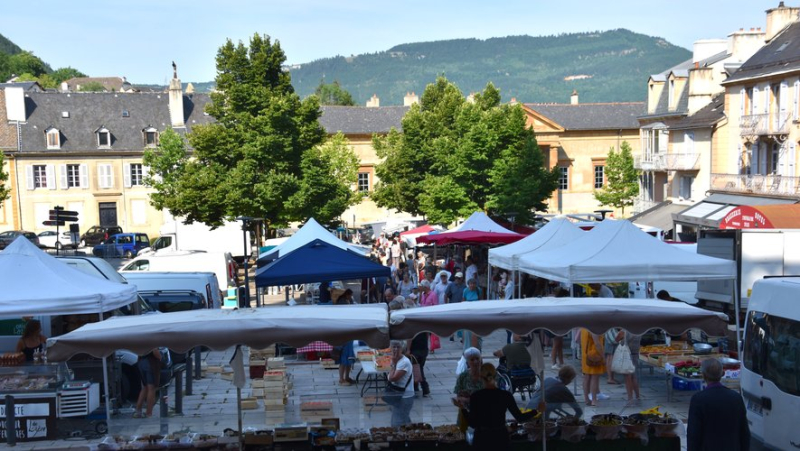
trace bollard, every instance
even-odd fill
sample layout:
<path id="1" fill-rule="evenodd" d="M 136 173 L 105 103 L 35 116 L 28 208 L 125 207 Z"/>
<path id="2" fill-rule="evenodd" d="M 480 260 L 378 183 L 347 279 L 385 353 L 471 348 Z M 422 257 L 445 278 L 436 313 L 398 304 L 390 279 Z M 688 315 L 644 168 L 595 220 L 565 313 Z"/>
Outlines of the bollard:
<path id="1" fill-rule="evenodd" d="M 10 446 L 15 446 L 16 444 L 15 412 L 15 406 L 14 397 L 11 395 L 5 395 L 6 428 L 6 443 Z"/>

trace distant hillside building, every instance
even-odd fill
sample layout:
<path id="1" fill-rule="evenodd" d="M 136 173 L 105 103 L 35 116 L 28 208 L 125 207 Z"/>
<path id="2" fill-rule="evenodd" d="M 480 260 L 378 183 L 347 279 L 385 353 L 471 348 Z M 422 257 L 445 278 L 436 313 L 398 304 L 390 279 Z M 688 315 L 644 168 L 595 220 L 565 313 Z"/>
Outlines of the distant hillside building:
<path id="1" fill-rule="evenodd" d="M 81 91 L 81 88 L 86 86 L 91 83 L 98 83 L 102 85 L 106 92 L 139 92 L 140 90 L 129 83 L 125 77 L 76 77 L 62 82 L 59 88 L 61 92 L 76 92 Z"/>

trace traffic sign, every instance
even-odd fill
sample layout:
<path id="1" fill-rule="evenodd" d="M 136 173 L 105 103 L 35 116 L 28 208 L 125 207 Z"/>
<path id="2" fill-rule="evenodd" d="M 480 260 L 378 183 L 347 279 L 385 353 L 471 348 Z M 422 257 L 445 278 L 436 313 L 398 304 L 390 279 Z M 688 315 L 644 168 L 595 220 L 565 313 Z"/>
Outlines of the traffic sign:
<path id="1" fill-rule="evenodd" d="M 65 224 L 63 220 L 49 220 L 47 221 L 43 221 L 43 225 L 48 226 L 64 226 Z"/>
<path id="2" fill-rule="evenodd" d="M 64 207 L 55 207 L 55 209 L 49 211 L 49 219 L 52 221 L 57 221 L 78 222 L 78 212 L 74 211 L 69 211 L 61 209 Z"/>

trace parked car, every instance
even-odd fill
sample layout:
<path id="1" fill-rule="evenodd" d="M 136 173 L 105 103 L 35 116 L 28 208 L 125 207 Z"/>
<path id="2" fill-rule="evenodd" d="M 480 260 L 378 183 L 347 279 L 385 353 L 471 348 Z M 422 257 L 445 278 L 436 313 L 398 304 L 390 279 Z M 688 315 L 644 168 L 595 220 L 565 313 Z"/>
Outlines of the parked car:
<path id="1" fill-rule="evenodd" d="M 143 233 L 121 233 L 111 236 L 102 243 L 93 247 L 93 255 L 106 258 L 111 257 L 118 257 L 131 258 L 137 254 L 139 250 L 146 248 L 150 245 L 149 239 L 147 235 Z"/>
<path id="2" fill-rule="evenodd" d="M 97 225 L 92 227 L 83 234 L 80 238 L 80 246 L 82 247 L 98 245 L 117 233 L 118 234 L 123 233 L 122 227 L 116 226 L 101 226 Z"/>
<path id="3" fill-rule="evenodd" d="M 169 313 L 181 311 L 204 309 L 208 308 L 207 302 L 204 296 L 196 291 L 188 290 L 160 290 L 156 291 L 139 291 L 139 295 L 145 300 L 152 309 L 164 313 Z"/>
<path id="4" fill-rule="evenodd" d="M 61 249 L 65 246 L 71 246 L 72 242 L 71 235 L 69 231 L 62 232 L 59 237 L 55 231 L 46 231 L 40 233 L 38 236 L 41 247 Z"/>
<path id="5" fill-rule="evenodd" d="M 35 233 L 26 231 L 8 231 L 0 233 L 0 249 L 3 249 L 12 243 L 16 238 L 20 236 L 24 236 L 37 246 L 41 246 L 38 236 Z"/>

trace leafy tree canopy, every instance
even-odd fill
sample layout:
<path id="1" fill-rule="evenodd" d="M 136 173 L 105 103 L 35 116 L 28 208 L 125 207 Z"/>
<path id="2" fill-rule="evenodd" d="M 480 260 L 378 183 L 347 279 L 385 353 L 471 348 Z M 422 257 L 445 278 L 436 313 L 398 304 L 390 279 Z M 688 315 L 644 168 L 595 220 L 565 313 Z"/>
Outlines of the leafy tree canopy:
<path id="1" fill-rule="evenodd" d="M 212 101 L 205 110 L 216 119 L 215 123 L 194 127 L 187 140 L 193 149 L 192 157 L 178 148 L 168 150 L 163 138 L 159 149 L 150 153 L 146 163 L 152 167 L 152 186 L 157 189 L 151 200 L 156 207 L 169 209 L 173 214 L 186 216 L 189 222 L 198 221 L 218 226 L 224 219 L 245 216 L 267 219 L 271 225 L 279 225 L 313 216 L 323 223 L 332 221 L 344 211 L 351 198 L 351 186 L 339 161 L 329 158 L 325 146 L 319 147 L 326 135 L 318 122 L 320 113 L 317 98 L 313 96 L 301 101 L 291 85 L 290 75 L 281 68 L 286 58 L 278 42 L 257 34 L 249 40 L 249 46 L 228 40 L 217 52 L 217 92 L 211 94 Z"/>
<path id="2" fill-rule="evenodd" d="M 79 89 L 80 92 L 102 92 L 106 90 L 102 83 L 95 81 L 90 81 L 81 85 Z"/>
<path id="3" fill-rule="evenodd" d="M 314 94 L 318 97 L 321 105 L 355 106 L 355 104 L 351 95 L 349 92 L 341 87 L 338 81 L 327 84 L 323 80 L 315 90 Z"/>
<path id="4" fill-rule="evenodd" d="M 543 157 L 531 128 L 526 127 L 526 117 L 520 105 L 501 105 L 499 92 L 491 83 L 469 103 L 459 89 L 444 77 L 438 77 L 436 82 L 427 86 L 418 104 L 412 106 L 402 121 L 403 133 L 393 130 L 386 136 L 373 138 L 374 148 L 383 161 L 376 168 L 376 174 L 380 180 L 372 196 L 378 205 L 416 214 L 424 214 L 433 223 L 447 224 L 480 209 L 501 215 L 514 210 L 520 223 L 530 222 L 536 209 L 544 209 L 545 201 L 556 187 L 557 173 L 543 168 Z"/>
<path id="5" fill-rule="evenodd" d="M 638 177 L 639 177 L 638 171 L 634 168 L 634 162 L 630 145 L 627 141 L 623 141 L 618 152 L 612 147 L 609 152 L 606 162 L 605 173 L 607 184 L 604 189 L 594 191 L 594 197 L 603 205 L 610 206 L 621 209 L 624 216 L 625 206 L 632 206 L 635 198 L 639 193 Z"/>

